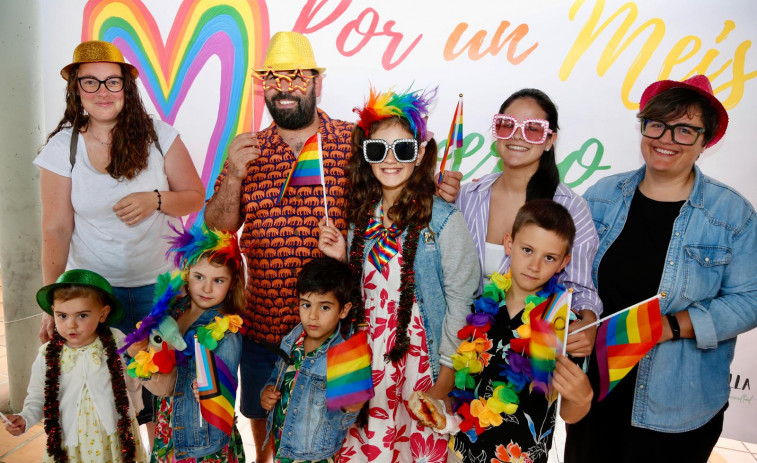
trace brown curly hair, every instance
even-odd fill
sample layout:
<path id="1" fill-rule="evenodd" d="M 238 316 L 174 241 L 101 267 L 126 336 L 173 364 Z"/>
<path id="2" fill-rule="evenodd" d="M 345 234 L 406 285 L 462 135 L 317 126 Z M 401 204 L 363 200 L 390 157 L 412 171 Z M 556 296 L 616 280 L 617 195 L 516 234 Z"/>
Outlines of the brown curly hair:
<path id="1" fill-rule="evenodd" d="M 124 179 L 131 180 L 147 167 L 150 145 L 158 140 L 152 119 L 147 112 L 141 99 L 135 79 L 127 67 L 119 63 L 124 81 L 124 103 L 123 108 L 118 115 L 116 123 L 111 133 L 111 144 L 109 148 L 110 160 L 106 170 L 113 178 L 119 180 Z M 47 141 L 63 129 L 69 127 L 81 132 L 86 132 L 89 122 L 89 117 L 85 113 L 77 89 L 79 64 L 71 68 L 65 93 L 66 107 L 63 117 L 56 128 L 48 135 Z"/>
<path id="2" fill-rule="evenodd" d="M 427 142 L 421 164 L 415 168 L 408 182 L 395 203 L 385 214 L 402 230 L 412 221 L 421 226 L 426 226 L 430 220 L 436 187 L 433 176 L 437 160 L 437 142 L 432 138 Z M 374 175 L 370 164 L 365 159 L 363 153 L 363 141 L 368 138 L 363 129 L 356 125 L 352 133 L 352 155 L 348 161 L 346 168 L 347 179 L 345 215 L 349 223 L 361 225 L 375 212 L 372 208 L 382 197 L 381 185 Z M 374 123 L 370 129 L 371 134 L 384 125 L 398 124 L 409 133 L 413 133 L 407 120 L 398 116 L 394 116 Z M 421 140 L 416 136 L 420 145 Z"/>

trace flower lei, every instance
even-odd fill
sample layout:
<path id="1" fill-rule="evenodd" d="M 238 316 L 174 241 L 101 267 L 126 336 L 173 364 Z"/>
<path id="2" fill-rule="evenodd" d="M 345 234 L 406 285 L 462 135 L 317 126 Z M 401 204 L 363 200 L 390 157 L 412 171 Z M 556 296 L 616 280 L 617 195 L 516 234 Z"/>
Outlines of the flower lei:
<path id="1" fill-rule="evenodd" d="M 127 372 L 130 376 L 148 379 L 155 373 L 171 373 L 176 363 L 181 363 L 181 360 L 175 360 L 176 351 L 168 348 L 164 341 L 164 350 L 156 351 L 151 347 L 146 351 L 139 352 L 128 364 Z M 227 332 L 238 333 L 243 324 L 243 319 L 238 315 L 225 315 L 221 317 L 217 315 L 214 320 L 206 325 L 197 328 L 197 339 L 199 343 L 211 351 L 215 350 Z M 192 356 L 193 348 L 188 344 L 182 356 Z M 185 310 L 176 315 L 180 316 Z"/>
<path id="2" fill-rule="evenodd" d="M 60 358 L 65 339 L 56 332 L 54 337 L 49 343 L 45 351 L 46 373 L 44 392 L 44 428 L 47 435 L 46 451 L 57 462 L 68 462 L 68 457 L 62 445 L 62 429 L 60 423 L 60 404 L 59 400 L 60 378 Z M 99 324 L 97 332 L 106 353 L 106 360 L 111 379 L 112 386 L 118 418 L 117 427 L 121 452 L 121 459 L 125 462 L 135 461 L 135 439 L 131 431 L 131 421 L 128 415 L 129 403 L 126 386 L 122 373 L 122 362 L 116 351 L 116 343 L 109 328 L 103 324 Z"/>
<path id="3" fill-rule="evenodd" d="M 407 227 L 407 232 L 402 244 L 402 258 L 400 291 L 397 332 L 395 344 L 385 356 L 386 361 L 397 362 L 408 352 L 410 343 L 407 332 L 411 317 L 414 299 L 415 283 L 414 263 L 417 247 L 422 226 L 411 221 Z M 362 280 L 364 260 L 365 233 L 369 220 L 368 216 L 364 221 L 355 226 L 349 263 L 352 269 L 356 288 L 362 288 Z M 353 300 L 354 325 L 359 326 L 365 324 L 365 309 L 362 291 L 356 291 Z M 372 215 L 375 211 L 378 201 L 377 199 L 368 209 Z"/>
<path id="4" fill-rule="evenodd" d="M 490 398 L 476 397 L 476 379 L 472 376 L 481 372 L 484 367 L 488 366 L 492 356 L 488 351 L 493 347 L 492 341 L 488 339 L 488 334 L 500 309 L 505 303 L 505 294 L 510 288 L 512 283 L 510 273 L 503 275 L 495 272 L 491 277 L 491 282 L 485 286 L 481 295 L 474 300 L 474 311 L 466 317 L 467 324 L 458 333 L 458 338 L 464 340 L 455 354 L 451 356 L 455 372 L 455 389 L 451 394 L 455 400 L 453 410 L 464 418 L 459 429 L 466 433 L 473 443 L 486 428 L 500 426 L 503 421 L 502 413 L 511 415 L 516 412 L 520 401 L 518 395 L 532 380 L 531 363 L 527 355 L 531 335 L 530 324 L 530 312 L 551 294 L 565 290 L 563 286 L 558 284 L 556 275 L 539 292 L 526 298 L 526 304 L 521 319 L 523 323 L 515 332 L 500 373 L 504 380 L 492 382 L 493 390 Z"/>

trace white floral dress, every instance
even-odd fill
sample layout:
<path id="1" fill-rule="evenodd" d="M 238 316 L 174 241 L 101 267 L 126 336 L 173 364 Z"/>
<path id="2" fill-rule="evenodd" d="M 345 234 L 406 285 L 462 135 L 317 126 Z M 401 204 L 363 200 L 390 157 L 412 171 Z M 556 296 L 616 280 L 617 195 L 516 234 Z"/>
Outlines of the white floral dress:
<path id="1" fill-rule="evenodd" d="M 447 438 L 417 423 L 408 413 L 406 403 L 415 390 L 427 391 L 433 385 L 425 332 L 419 307 L 414 302 L 408 332 L 410 347 L 407 354 L 398 362 L 386 363 L 384 356 L 394 345 L 396 337 L 400 280 L 402 256 L 398 252 L 380 272 L 367 260 L 364 265 L 363 288 L 367 321 L 369 322 L 369 341 L 372 353 L 372 371 L 375 396 L 369 403 L 369 416 L 367 426 L 363 429 L 353 426 L 349 431 L 340 454 L 340 462 L 418 462 L 423 463 L 446 462 L 447 452 Z"/>
<path id="2" fill-rule="evenodd" d="M 70 463 L 89 462 L 115 463 L 122 461 L 120 440 L 117 432 L 108 435 L 101 422 L 94 403 L 91 398 L 89 389 L 85 385 L 81 395 L 77 420 L 78 446 L 69 446 L 65 448 Z M 101 342 L 98 338 L 96 341 L 86 346 L 78 348 L 73 348 L 63 345 L 60 359 L 61 374 L 64 375 L 72 370 L 77 361 L 90 361 L 96 365 L 106 361 L 107 357 Z M 131 431 L 135 439 L 136 461 L 140 462 L 147 461 L 147 456 L 141 442 L 137 421 L 134 417 L 131 421 Z M 53 458 L 45 452 L 43 463 L 54 462 Z"/>

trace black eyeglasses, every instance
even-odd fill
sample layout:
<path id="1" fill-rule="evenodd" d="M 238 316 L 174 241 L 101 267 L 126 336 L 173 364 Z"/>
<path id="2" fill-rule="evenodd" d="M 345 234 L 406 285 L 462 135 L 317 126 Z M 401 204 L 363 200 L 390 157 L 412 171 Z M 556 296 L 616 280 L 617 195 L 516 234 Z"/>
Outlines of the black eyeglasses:
<path id="1" fill-rule="evenodd" d="M 124 82 L 124 78 L 120 76 L 111 76 L 104 80 L 99 80 L 90 76 L 77 78 L 80 88 L 87 93 L 95 93 L 99 90 L 101 85 L 104 84 L 107 90 L 113 93 L 120 92 L 123 88 Z"/>
<path id="2" fill-rule="evenodd" d="M 391 148 L 397 161 L 403 163 L 410 163 L 416 161 L 418 154 L 418 144 L 417 140 L 410 138 L 404 138 L 402 139 L 397 139 L 391 144 L 382 139 L 366 139 L 363 143 L 363 152 L 365 160 L 370 163 L 381 163 L 386 159 L 389 148 Z"/>
<path id="3" fill-rule="evenodd" d="M 672 141 L 680 145 L 690 146 L 695 144 L 701 134 L 705 132 L 704 128 L 693 126 L 686 124 L 678 124 L 670 125 L 661 121 L 651 119 L 641 118 L 641 132 L 644 137 L 655 139 L 660 139 L 666 131 L 670 130 L 672 135 Z"/>

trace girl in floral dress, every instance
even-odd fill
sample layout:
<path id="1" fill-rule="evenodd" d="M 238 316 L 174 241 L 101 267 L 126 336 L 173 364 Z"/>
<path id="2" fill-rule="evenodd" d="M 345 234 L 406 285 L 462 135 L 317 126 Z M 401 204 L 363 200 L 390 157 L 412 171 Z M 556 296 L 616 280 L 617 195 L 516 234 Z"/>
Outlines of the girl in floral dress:
<path id="1" fill-rule="evenodd" d="M 456 208 L 435 196 L 434 174 L 438 148 L 426 126 L 427 109 L 437 91 L 377 92 L 371 89 L 369 100 L 362 109 L 357 109 L 360 118 L 352 134 L 353 154 L 347 166 L 349 184 L 345 214 L 351 224 L 349 260 L 362 291 L 352 304 L 355 325 L 368 324 L 375 396 L 363 411 L 363 425 L 351 427 L 342 449 L 340 462 L 445 462 L 447 437 L 421 425 L 408 414 L 407 402 L 414 391 L 424 391 L 435 398 L 444 399 L 453 388 L 454 374 L 450 357 L 458 349 L 457 331 L 462 328 L 480 278 L 480 270 L 473 243 L 462 216 Z M 320 249 L 329 256 L 345 260 L 347 255 L 345 238 L 324 219 L 321 223 Z"/>
<path id="2" fill-rule="evenodd" d="M 219 378 L 219 383 L 227 384 L 221 377 L 226 372 L 228 382 L 235 385 L 241 354 L 241 337 L 238 331 L 243 323 L 238 313 L 244 305 L 244 279 L 240 268 L 241 260 L 236 234 L 210 230 L 203 225 L 181 233 L 173 239 L 170 251 L 175 254 L 175 263 L 182 268 L 182 272 L 171 277 L 167 275 L 163 282 L 169 279 L 166 290 L 156 304 L 170 300 L 166 316 L 175 318 L 178 330 L 185 340 L 186 348 L 175 353 L 177 365 L 167 373 L 155 373 L 143 384 L 159 398 L 156 407 L 156 433 L 150 462 L 158 463 L 245 462 L 242 439 L 234 424 L 236 420 L 232 412 L 228 421 L 216 419 L 224 413 L 207 414 L 199 405 L 195 361 L 195 342 L 209 350 Z M 130 365 L 129 369 L 147 370 L 161 358 L 147 351 L 147 340 L 142 340 L 129 345 L 128 351 L 139 365 Z M 144 319 L 135 333 L 127 337 L 127 342 L 138 338 L 146 325 L 155 322 L 151 317 L 159 312 L 155 309 Z M 229 407 L 233 410 L 234 404 L 232 396 Z M 183 285 L 186 297 L 180 292 Z M 236 388 L 230 393 L 235 396 Z"/>

